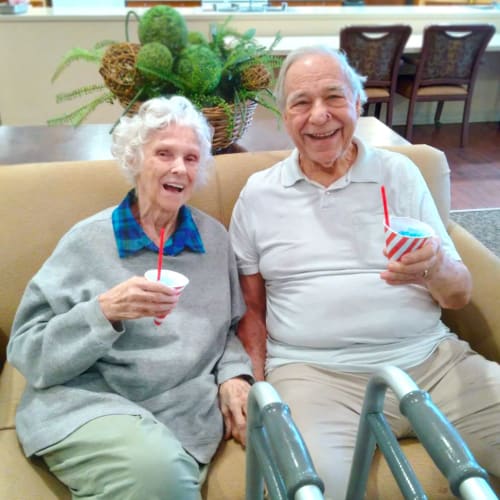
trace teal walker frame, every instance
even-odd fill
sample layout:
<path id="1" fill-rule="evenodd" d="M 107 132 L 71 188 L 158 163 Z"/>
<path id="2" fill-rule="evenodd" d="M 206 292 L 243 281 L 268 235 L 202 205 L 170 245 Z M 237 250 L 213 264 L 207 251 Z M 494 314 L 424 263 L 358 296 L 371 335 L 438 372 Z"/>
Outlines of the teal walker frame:
<path id="1" fill-rule="evenodd" d="M 413 380 L 401 369 L 389 365 L 376 371 L 369 381 L 365 395 L 345 500 L 364 500 L 369 473 L 376 446 L 380 449 L 405 499 L 418 500 L 428 499 L 422 487 L 383 414 L 384 399 L 387 388 L 391 388 L 399 400 L 401 413 L 407 417 L 422 445 L 446 478 L 454 495 L 465 500 L 499 500 L 488 482 L 488 474 L 477 462 L 463 440 L 455 429 L 432 401 L 428 393 L 419 389 Z M 316 472 L 305 443 L 293 421 L 288 406 L 282 402 L 276 390 L 266 382 L 258 382 L 252 386 L 248 399 L 246 464 L 246 500 L 264 500 L 264 483 L 270 500 L 323 500 L 324 484 Z"/>

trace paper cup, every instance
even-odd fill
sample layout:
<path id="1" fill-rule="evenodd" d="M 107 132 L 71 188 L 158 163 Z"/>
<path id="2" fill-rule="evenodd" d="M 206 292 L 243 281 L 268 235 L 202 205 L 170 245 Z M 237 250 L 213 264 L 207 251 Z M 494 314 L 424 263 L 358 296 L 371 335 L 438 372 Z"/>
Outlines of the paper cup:
<path id="1" fill-rule="evenodd" d="M 434 231 L 431 226 L 419 220 L 407 217 L 390 217 L 390 228 L 384 223 L 386 251 L 389 259 L 399 261 L 404 255 L 421 247 L 434 235 Z"/>
<path id="2" fill-rule="evenodd" d="M 189 282 L 189 278 L 182 274 L 174 271 L 168 270 L 162 270 L 160 276 L 160 282 L 168 287 L 173 288 L 181 292 Z M 158 273 L 157 269 L 150 269 L 144 274 L 145 278 L 151 281 L 158 281 Z M 166 315 L 154 318 L 154 324 L 158 326 L 162 323 Z"/>

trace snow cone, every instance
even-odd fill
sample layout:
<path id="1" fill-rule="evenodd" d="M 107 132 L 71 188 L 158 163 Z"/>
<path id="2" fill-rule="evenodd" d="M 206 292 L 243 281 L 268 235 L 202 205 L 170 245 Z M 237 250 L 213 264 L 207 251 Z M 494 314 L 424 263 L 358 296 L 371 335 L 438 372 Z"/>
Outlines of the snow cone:
<path id="1" fill-rule="evenodd" d="M 384 223 L 385 240 L 387 255 L 390 260 L 395 260 L 399 261 L 404 255 L 410 252 L 422 247 L 430 238 L 434 236 L 434 231 L 431 226 L 419 220 L 407 217 L 396 217 L 394 216 L 390 218 L 390 226 Z"/>

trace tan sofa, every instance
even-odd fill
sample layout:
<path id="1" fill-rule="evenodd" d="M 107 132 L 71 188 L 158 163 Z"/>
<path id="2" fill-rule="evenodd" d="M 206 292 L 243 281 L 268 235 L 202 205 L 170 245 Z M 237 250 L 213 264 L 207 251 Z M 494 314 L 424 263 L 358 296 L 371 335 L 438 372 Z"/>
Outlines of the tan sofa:
<path id="1" fill-rule="evenodd" d="M 62 234 L 77 221 L 103 208 L 118 203 L 129 188 L 112 160 L 0 166 L 0 208 L 3 236 L 0 260 L 0 367 L 5 358 L 5 347 L 15 311 L 26 283 L 47 257 Z M 500 280 L 500 260 L 490 252 L 462 228 L 448 220 L 450 190 L 448 166 L 444 154 L 427 146 L 403 146 L 392 148 L 410 156 L 421 169 L 437 201 L 440 211 L 463 258 L 474 274 L 473 302 L 461 311 L 446 313 L 446 321 L 479 352 L 493 360 L 500 361 L 500 309 L 498 305 L 498 284 Z M 30 461 L 23 456 L 15 434 L 15 410 L 24 386 L 23 377 L 9 364 L 5 362 L 0 381 L 0 498 L 6 500 L 67 499 L 69 495 L 64 487 L 48 473 L 40 461 Z M 216 158 L 216 171 L 208 185 L 191 201 L 227 225 L 237 196 L 248 175 L 256 170 L 269 166 L 285 156 L 286 152 L 261 152 L 221 155 Z M 204 497 L 213 500 L 238 500 L 244 498 L 244 451 L 231 441 L 222 444 L 215 459 L 204 488 Z M 446 481 L 433 466 L 417 441 L 406 440 L 404 448 L 431 499 L 451 498 Z M 369 482 L 369 497 L 395 500 L 401 496 L 381 457 L 376 456 Z"/>

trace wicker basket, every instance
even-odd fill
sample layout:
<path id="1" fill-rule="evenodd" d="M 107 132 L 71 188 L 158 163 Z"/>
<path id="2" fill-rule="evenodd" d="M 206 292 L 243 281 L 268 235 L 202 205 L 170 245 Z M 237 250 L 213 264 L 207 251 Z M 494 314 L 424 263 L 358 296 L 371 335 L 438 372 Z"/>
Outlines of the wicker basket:
<path id="1" fill-rule="evenodd" d="M 250 125 L 257 105 L 255 102 L 247 101 L 246 106 L 243 110 L 241 106 L 230 105 L 232 117 L 228 117 L 226 110 L 219 106 L 206 108 L 202 108 L 202 112 L 214 129 L 214 133 L 212 143 L 212 150 L 216 152 L 226 149 L 239 140 L 244 134 Z"/>
<path id="2" fill-rule="evenodd" d="M 212 143 L 212 152 L 216 153 L 228 148 L 242 137 L 252 122 L 253 116 L 258 103 L 251 101 L 247 101 L 245 108 L 241 106 L 229 105 L 230 111 L 233 115 L 228 114 L 224 108 L 220 106 L 202 108 L 202 112 L 213 128 L 214 131 Z M 137 101 L 128 109 L 127 114 L 130 115 L 137 113 L 142 102 Z M 121 105 L 126 109 L 129 104 L 129 100 L 123 97 L 118 96 Z"/>

